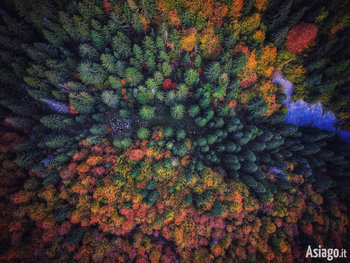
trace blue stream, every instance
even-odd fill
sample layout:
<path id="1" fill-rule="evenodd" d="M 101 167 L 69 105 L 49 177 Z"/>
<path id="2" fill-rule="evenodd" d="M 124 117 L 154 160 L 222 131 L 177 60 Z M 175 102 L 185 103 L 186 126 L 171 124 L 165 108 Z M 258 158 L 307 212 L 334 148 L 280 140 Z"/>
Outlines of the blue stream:
<path id="1" fill-rule="evenodd" d="M 325 130 L 336 132 L 342 139 L 350 142 L 350 131 L 344 131 L 339 128 L 339 121 L 333 112 L 329 111 L 324 112 L 323 108 L 321 103 L 311 104 L 306 103 L 305 100 L 293 101 L 291 97 L 293 92 L 293 84 L 282 76 L 283 75 L 279 74 L 274 78 L 273 82 L 277 84 L 282 86 L 287 97 L 283 103 L 288 108 L 288 112 L 285 121 L 289 123 L 292 123 L 298 126 L 304 126 L 308 125 L 320 128 L 320 129 Z"/>

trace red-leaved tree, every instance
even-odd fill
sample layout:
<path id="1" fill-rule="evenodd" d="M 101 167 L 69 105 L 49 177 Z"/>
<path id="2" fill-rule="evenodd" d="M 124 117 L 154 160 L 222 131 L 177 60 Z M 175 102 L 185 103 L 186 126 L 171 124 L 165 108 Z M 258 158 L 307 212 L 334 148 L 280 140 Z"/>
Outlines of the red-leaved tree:
<path id="1" fill-rule="evenodd" d="M 315 39 L 316 38 L 318 29 L 316 25 L 312 24 L 307 24 L 303 22 L 302 22 L 291 29 L 287 37 L 285 45 L 287 50 L 296 54 L 301 54 L 305 49 L 309 47 L 310 43 L 312 43 Z"/>

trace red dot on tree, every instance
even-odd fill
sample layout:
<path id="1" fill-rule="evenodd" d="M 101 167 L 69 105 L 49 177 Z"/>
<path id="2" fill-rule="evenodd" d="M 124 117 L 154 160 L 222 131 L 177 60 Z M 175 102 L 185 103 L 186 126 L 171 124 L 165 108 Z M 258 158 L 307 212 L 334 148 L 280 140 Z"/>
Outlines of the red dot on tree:
<path id="1" fill-rule="evenodd" d="M 171 79 L 167 78 L 165 80 L 164 78 L 163 85 L 162 86 L 164 90 L 169 90 L 171 87 L 172 82 Z"/>

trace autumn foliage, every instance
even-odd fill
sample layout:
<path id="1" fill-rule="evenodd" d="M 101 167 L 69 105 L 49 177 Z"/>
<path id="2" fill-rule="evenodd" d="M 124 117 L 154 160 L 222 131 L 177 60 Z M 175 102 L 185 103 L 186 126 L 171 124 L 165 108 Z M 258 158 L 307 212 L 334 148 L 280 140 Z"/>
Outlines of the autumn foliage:
<path id="1" fill-rule="evenodd" d="M 347 43 L 340 33 L 347 32 L 350 20 L 345 8 L 349 1 L 342 1 L 343 11 L 338 8 L 339 18 L 334 13 L 336 8 L 318 7 L 319 0 L 312 1 L 318 9 L 307 8 L 306 1 L 279 1 L 257 0 L 189 0 L 119 1 L 115 0 L 17 1 L 1 3 L 0 102 L 0 262 L 111 262 L 162 263 L 304 262 L 308 244 L 340 248 L 349 246 L 349 194 L 346 190 L 350 166 L 348 145 L 333 132 L 307 126 L 298 127 L 286 121 L 287 104 L 283 100 L 283 89 L 276 81 L 280 73 L 294 84 L 294 95 L 304 99 L 314 95 L 319 101 L 332 103 L 339 84 L 347 86 L 350 62 L 333 45 Z M 342 89 L 338 105 L 339 116 L 349 119 L 346 89 Z M 334 59 L 327 56 L 334 51 Z"/>
<path id="2" fill-rule="evenodd" d="M 291 29 L 288 34 L 285 45 L 287 50 L 296 54 L 300 54 L 306 49 L 307 49 L 312 45 L 315 40 L 317 36 L 318 29 L 316 25 L 313 24 L 301 23 Z"/>

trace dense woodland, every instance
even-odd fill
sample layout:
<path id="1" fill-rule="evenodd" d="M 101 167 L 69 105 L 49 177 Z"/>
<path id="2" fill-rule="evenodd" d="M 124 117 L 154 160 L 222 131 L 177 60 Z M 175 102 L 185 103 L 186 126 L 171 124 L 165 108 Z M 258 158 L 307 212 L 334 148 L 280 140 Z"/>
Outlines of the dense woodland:
<path id="1" fill-rule="evenodd" d="M 350 129 L 350 0 L 338 0 L 179 0 L 3 0 L 0 7 L 0 262 L 298 262 L 304 262 L 307 245 L 337 248 L 349 248 L 350 143 L 341 140 L 335 133 L 308 126 L 299 127 L 284 121 L 288 109 L 282 103 L 286 97 L 282 87 L 272 81 L 279 72 L 294 85 L 293 100 L 303 99 L 310 103 L 321 102 L 325 109 L 333 111 L 340 119 L 339 125 L 344 129 Z"/>

